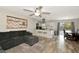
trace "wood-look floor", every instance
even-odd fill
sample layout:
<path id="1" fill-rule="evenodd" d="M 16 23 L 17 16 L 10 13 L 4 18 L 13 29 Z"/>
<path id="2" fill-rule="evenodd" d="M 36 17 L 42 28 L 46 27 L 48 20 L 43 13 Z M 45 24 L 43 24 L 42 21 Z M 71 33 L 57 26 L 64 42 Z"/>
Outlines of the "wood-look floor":
<path id="1" fill-rule="evenodd" d="M 8 50 L 5 51 L 8 53 L 78 53 L 79 51 L 79 42 L 72 41 L 66 40 L 65 40 L 64 44 L 61 44 L 61 46 L 57 38 L 50 39 L 46 38 L 39 37 L 39 39 L 40 41 L 34 45 L 33 46 L 29 46 L 29 45 L 24 43 L 19 45 L 20 46 L 17 46 Z"/>

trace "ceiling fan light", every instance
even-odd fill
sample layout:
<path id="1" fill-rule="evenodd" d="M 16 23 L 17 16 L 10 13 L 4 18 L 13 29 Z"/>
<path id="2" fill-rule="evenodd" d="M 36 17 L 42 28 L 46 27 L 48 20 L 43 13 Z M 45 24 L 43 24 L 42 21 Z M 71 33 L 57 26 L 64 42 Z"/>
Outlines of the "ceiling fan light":
<path id="1" fill-rule="evenodd" d="M 38 16 L 40 16 L 41 12 L 38 8 L 35 10 L 35 15 Z"/>
<path id="2" fill-rule="evenodd" d="M 40 16 L 40 13 L 35 13 L 36 16 Z"/>

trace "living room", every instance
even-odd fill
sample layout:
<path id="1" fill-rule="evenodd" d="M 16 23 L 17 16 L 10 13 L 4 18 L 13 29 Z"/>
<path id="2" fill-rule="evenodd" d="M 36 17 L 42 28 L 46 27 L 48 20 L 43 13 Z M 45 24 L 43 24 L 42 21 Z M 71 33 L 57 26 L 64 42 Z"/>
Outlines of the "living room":
<path id="1" fill-rule="evenodd" d="M 1 6 L 0 7 L 0 52 L 7 53 L 60 53 L 67 52 L 65 53 L 74 52 L 74 53 L 77 52 L 78 54 L 79 50 L 79 45 L 78 47 L 79 41 L 78 43 L 79 39 L 79 25 L 78 27 L 79 21 L 79 17 L 78 19 L 79 13 L 79 7 L 75 6 L 3 6 L 5 7 Z M 73 35 L 75 36 L 72 36 Z"/>

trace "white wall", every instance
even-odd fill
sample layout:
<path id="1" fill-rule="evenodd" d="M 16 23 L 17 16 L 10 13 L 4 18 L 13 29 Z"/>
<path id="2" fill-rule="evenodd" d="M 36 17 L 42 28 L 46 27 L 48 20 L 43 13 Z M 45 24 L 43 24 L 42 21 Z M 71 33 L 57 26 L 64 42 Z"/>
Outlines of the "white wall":
<path id="1" fill-rule="evenodd" d="M 6 21 L 5 17 L 3 13 L 0 13 L 0 32 L 5 32 L 6 30 Z"/>
<path id="2" fill-rule="evenodd" d="M 29 20 L 28 18 L 28 24 L 27 31 L 29 31 L 33 33 L 35 32 L 36 26 L 37 21 L 34 19 L 30 18 Z"/>
<path id="3" fill-rule="evenodd" d="M 32 32 L 33 32 L 33 29 L 34 31 L 36 24 L 35 26 L 36 23 L 35 22 L 37 21 L 31 18 L 28 18 L 25 16 L 19 14 L 8 12 L 0 12 L 0 32 L 12 31 L 21 30 L 26 30 Z M 7 17 L 6 18 L 7 15 L 12 16 L 13 16 L 26 19 L 28 20 L 28 27 L 24 29 L 8 29 L 6 28 L 7 24 L 7 19 L 6 21 Z"/>

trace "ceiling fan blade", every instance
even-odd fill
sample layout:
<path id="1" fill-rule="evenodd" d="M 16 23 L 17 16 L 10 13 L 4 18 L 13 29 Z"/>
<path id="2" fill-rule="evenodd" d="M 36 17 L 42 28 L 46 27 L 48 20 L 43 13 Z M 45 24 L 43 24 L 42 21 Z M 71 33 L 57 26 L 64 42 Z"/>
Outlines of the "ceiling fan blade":
<path id="1" fill-rule="evenodd" d="M 42 14 L 52 14 L 49 12 L 42 12 Z"/>
<path id="2" fill-rule="evenodd" d="M 33 14 L 29 15 L 31 16 L 35 15 Z"/>
<path id="3" fill-rule="evenodd" d="M 26 11 L 33 12 L 33 11 L 26 9 L 23 10 Z"/>

